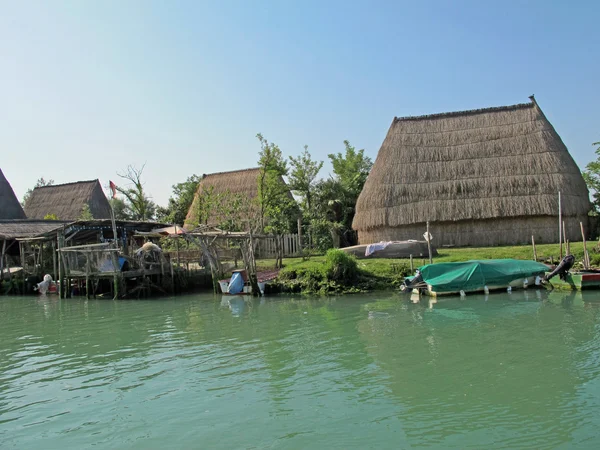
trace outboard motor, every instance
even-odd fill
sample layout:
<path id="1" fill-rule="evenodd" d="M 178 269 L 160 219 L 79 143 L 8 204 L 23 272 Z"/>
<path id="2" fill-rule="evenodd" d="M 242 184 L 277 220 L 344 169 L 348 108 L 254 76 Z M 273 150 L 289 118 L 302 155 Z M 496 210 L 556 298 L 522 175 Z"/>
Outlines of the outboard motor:
<path id="1" fill-rule="evenodd" d="M 559 264 L 552 272 L 547 275 L 543 277 L 542 282 L 544 283 L 548 282 L 552 278 L 558 274 L 561 280 L 565 280 L 566 276 L 568 272 L 574 265 L 575 259 L 573 255 L 566 255 L 563 259 Z"/>
<path id="2" fill-rule="evenodd" d="M 417 268 L 416 273 L 416 274 L 411 280 L 407 282 L 406 278 L 401 286 L 401 290 L 405 292 L 410 292 L 413 288 L 420 287 L 419 285 L 423 282 L 423 278 L 421 273 Z"/>

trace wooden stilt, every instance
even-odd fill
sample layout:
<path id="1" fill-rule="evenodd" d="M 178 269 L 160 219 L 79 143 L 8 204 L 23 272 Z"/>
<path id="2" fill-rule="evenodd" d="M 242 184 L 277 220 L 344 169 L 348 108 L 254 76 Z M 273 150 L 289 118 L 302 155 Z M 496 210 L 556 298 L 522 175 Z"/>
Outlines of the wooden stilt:
<path id="1" fill-rule="evenodd" d="M 562 213 L 561 198 L 561 194 L 559 190 L 558 195 L 558 207 L 559 213 L 558 211 L 559 218 L 558 216 L 559 221 L 558 226 L 559 224 L 559 246 L 560 250 L 559 257 L 559 261 L 561 261 L 563 257 L 563 251 L 562 230 Z"/>
<path id="2" fill-rule="evenodd" d="M 56 242 L 53 238 L 52 242 L 52 246 L 53 266 L 53 279 L 56 280 L 58 276 L 57 269 L 57 263 L 56 246 Z"/>
<path id="3" fill-rule="evenodd" d="M 426 225 L 426 229 L 428 250 L 429 264 L 432 264 L 432 259 L 431 242 L 431 236 L 429 230 L 429 221 L 427 221 Z"/>
<path id="4" fill-rule="evenodd" d="M 585 234 L 583 224 L 584 223 L 580 222 L 580 225 L 583 242 L 584 252 L 584 267 L 585 269 L 589 269 L 590 265 L 589 255 L 587 250 L 587 246 Z"/>
<path id="5" fill-rule="evenodd" d="M 534 261 L 537 261 L 537 255 L 535 242 L 534 235 L 531 236 L 533 252 L 533 257 Z"/>

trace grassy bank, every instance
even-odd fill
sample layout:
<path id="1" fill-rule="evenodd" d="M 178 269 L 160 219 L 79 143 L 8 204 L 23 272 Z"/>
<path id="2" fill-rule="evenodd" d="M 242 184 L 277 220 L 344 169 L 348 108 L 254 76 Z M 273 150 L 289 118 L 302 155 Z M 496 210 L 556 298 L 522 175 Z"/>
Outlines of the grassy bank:
<path id="1" fill-rule="evenodd" d="M 351 293 L 398 288 L 405 276 L 411 274 L 409 259 L 368 259 L 356 260 L 357 272 L 351 283 L 341 282 L 329 279 L 325 268 L 327 258 L 323 255 L 307 258 L 284 258 L 284 266 L 277 281 L 276 288 L 284 292 L 296 292 L 330 294 L 335 293 Z M 454 262 L 478 259 L 533 259 L 533 250 L 531 245 L 527 246 L 517 246 L 474 248 L 446 248 L 438 249 L 439 255 L 433 259 L 433 263 L 442 262 Z M 542 262 L 558 262 L 560 253 L 558 244 L 536 245 L 537 259 Z M 597 242 L 591 242 L 587 246 L 593 266 L 600 266 L 600 254 L 596 250 Z M 571 252 L 579 263 L 583 260 L 583 242 L 570 243 Z M 256 262 L 259 268 L 272 268 L 275 260 L 261 260 Z M 413 263 L 415 268 L 428 263 L 426 258 L 414 258 Z"/>

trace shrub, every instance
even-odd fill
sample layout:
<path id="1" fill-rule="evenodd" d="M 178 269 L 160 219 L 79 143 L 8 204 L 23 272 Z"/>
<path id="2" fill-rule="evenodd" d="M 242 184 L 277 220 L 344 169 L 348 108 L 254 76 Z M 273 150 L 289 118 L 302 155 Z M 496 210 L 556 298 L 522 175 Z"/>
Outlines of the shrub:
<path id="1" fill-rule="evenodd" d="M 346 282 L 354 282 L 358 273 L 357 263 L 354 257 L 338 249 L 331 249 L 327 251 L 325 261 L 325 269 L 328 279 L 333 281 L 345 283 Z"/>

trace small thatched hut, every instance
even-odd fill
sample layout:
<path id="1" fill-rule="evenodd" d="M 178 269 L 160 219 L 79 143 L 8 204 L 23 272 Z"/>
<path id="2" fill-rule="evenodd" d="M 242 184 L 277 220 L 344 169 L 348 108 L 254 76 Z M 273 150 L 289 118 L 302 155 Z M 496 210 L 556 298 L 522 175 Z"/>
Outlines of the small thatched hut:
<path id="1" fill-rule="evenodd" d="M 54 185 L 38 187 L 33 190 L 25 206 L 25 213 L 29 219 L 43 219 L 48 215 L 52 214 L 61 220 L 76 220 L 81 217 L 84 207 L 87 205 L 94 219 L 110 219 L 111 215 L 110 209 L 110 205 L 103 191 L 98 179 L 94 180 L 82 181 L 58 185 Z"/>
<path id="2" fill-rule="evenodd" d="M 201 206 L 201 193 L 210 192 L 211 197 L 223 196 L 226 194 L 232 194 L 235 196 L 241 196 L 244 200 L 248 200 L 243 206 L 243 213 L 244 217 L 249 218 L 253 217 L 257 219 L 259 214 L 257 201 L 259 177 L 261 172 L 259 168 L 250 168 L 241 170 L 226 172 L 221 172 L 203 175 L 202 179 L 199 184 L 194 199 L 186 217 L 185 224 L 186 228 L 190 228 L 198 222 L 198 211 Z M 207 225 L 218 226 L 220 221 L 223 219 L 218 211 L 219 208 L 213 208 L 208 213 L 208 217 L 204 220 Z M 281 182 L 286 184 L 282 177 Z M 293 199 L 291 192 L 288 195 Z"/>
<path id="3" fill-rule="evenodd" d="M 0 219 L 25 219 L 26 217 L 24 212 L 11 186 L 5 177 L 1 169 L 0 170 Z"/>
<path id="4" fill-rule="evenodd" d="M 581 239 L 579 222 L 587 223 L 587 214 L 590 209 L 589 194 L 579 169 L 561 139 L 532 96 L 530 103 L 508 106 L 414 117 L 394 118 L 357 203 L 353 228 L 358 231 L 360 243 L 422 238 L 427 220 L 436 245 L 481 246 L 528 243 L 534 235 L 537 242 L 558 242 L 558 191 L 562 197 L 562 212 L 568 240 Z"/>

